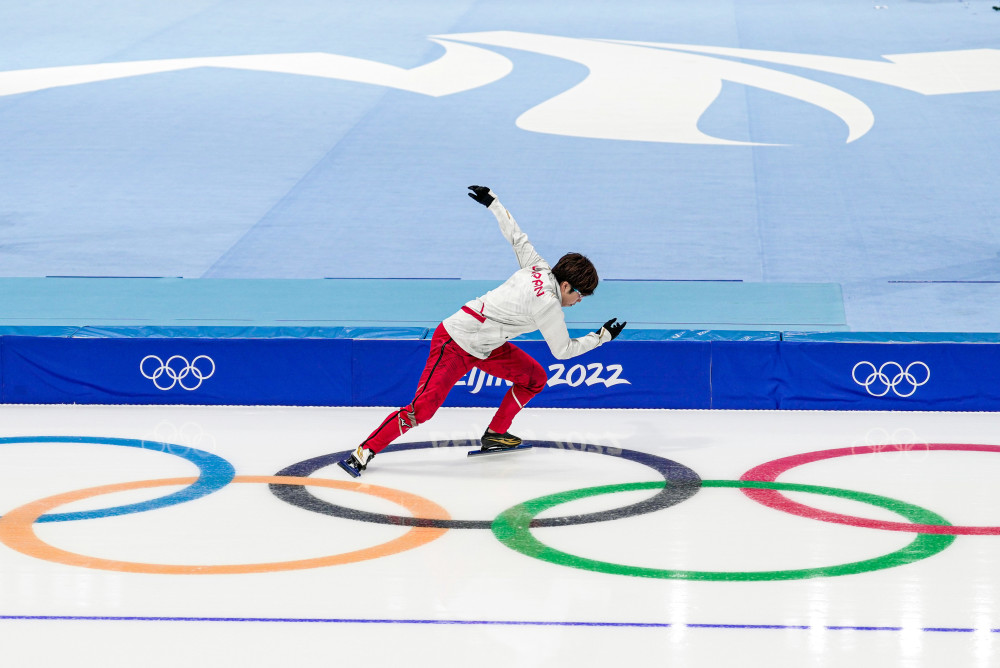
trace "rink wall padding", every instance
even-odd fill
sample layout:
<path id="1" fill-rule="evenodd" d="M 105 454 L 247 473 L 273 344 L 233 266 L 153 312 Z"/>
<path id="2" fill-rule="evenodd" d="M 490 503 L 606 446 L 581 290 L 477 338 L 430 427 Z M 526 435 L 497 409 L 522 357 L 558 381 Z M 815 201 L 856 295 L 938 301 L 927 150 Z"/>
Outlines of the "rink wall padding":
<path id="1" fill-rule="evenodd" d="M 497 287 L 499 280 L 346 278 L 342 279 L 214 279 L 83 277 L 50 277 L 42 278 L 0 278 L 0 327 L 28 328 L 45 325 L 55 335 L 82 329 L 112 330 L 148 326 L 182 329 L 215 327 L 226 331 L 227 338 L 243 328 L 250 337 L 260 328 L 375 331 L 386 328 L 432 328 L 467 301 Z M 613 315 L 629 320 L 631 330 L 722 330 L 741 329 L 771 331 L 805 330 L 846 331 L 847 327 L 841 285 L 834 283 L 784 283 L 729 281 L 607 280 L 602 281 L 595 296 L 564 312 L 568 326 L 593 330 Z"/>
<path id="2" fill-rule="evenodd" d="M 626 330 L 618 340 L 570 360 L 556 360 L 538 337 L 515 341 L 549 371 L 548 387 L 531 402 L 531 407 L 604 408 L 907 410 L 1000 411 L 1000 337 L 994 334 L 824 333 L 730 331 Z M 120 327 L 116 328 L 80 328 L 71 333 L 50 328 L 3 330 L 0 339 L 0 402 L 12 404 L 142 404 L 361 406 L 399 406 L 410 402 L 429 350 L 430 328 L 190 328 Z M 473 369 L 451 392 L 445 406 L 496 406 L 510 385 Z"/>

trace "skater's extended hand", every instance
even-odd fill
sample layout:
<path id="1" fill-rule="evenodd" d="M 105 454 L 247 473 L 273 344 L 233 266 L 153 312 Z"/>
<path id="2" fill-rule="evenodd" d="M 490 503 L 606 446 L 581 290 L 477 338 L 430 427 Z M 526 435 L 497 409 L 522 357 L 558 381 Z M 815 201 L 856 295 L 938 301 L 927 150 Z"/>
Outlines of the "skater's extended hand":
<path id="1" fill-rule="evenodd" d="M 496 198 L 489 188 L 483 186 L 473 185 L 468 187 L 468 189 L 473 191 L 472 193 L 468 193 L 468 196 L 484 206 L 489 207 Z"/>
<path id="2" fill-rule="evenodd" d="M 617 318 L 612 318 L 603 325 L 598 331 L 599 338 L 604 341 L 606 337 L 611 337 L 606 340 L 612 340 L 616 338 L 626 326 L 627 322 L 616 323 Z"/>

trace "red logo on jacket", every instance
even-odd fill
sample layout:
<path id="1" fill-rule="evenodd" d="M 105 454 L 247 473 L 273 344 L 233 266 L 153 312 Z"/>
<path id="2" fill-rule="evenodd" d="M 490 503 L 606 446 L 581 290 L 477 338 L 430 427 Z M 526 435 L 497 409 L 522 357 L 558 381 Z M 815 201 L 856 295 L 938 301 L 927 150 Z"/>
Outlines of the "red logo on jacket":
<path id="1" fill-rule="evenodd" d="M 533 274 L 532 272 L 533 283 L 534 289 L 536 296 L 540 297 L 544 295 L 544 284 L 541 279 L 542 277 L 540 273 L 537 269 L 537 267 L 532 266 Z"/>

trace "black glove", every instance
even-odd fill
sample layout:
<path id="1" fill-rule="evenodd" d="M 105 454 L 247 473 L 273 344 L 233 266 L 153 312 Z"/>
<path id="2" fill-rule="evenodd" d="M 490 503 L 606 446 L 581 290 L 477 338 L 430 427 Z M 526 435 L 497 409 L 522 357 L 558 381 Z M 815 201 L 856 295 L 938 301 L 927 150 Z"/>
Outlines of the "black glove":
<path id="1" fill-rule="evenodd" d="M 614 340 L 621 332 L 627 324 L 627 322 L 616 323 L 617 318 L 612 318 L 603 325 L 601 329 L 597 332 L 600 338 L 603 340 L 605 336 L 610 336 L 610 340 Z"/>
<path id="2" fill-rule="evenodd" d="M 495 197 L 488 187 L 474 185 L 467 188 L 473 192 L 468 194 L 468 196 L 484 206 L 488 207 L 495 201 Z"/>

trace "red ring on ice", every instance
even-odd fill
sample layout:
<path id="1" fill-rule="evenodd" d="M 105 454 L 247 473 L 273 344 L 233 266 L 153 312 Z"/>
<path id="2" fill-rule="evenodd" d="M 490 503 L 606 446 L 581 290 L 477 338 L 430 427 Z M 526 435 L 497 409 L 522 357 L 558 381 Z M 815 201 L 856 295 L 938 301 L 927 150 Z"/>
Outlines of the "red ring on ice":
<path id="1" fill-rule="evenodd" d="M 859 527 L 908 532 L 961 535 L 1000 535 L 1000 526 L 947 526 L 876 520 L 840 514 L 811 507 L 788 498 L 777 490 L 744 488 L 742 492 L 751 499 L 768 507 L 807 518 Z M 911 444 L 895 444 L 851 447 L 818 451 L 794 455 L 770 461 L 749 470 L 741 476 L 740 481 L 775 482 L 778 476 L 791 469 L 809 463 L 846 456 L 879 452 L 912 450 L 915 446 Z M 975 444 L 919 444 L 919 450 L 995 452 L 1000 454 L 1000 446 Z"/>

